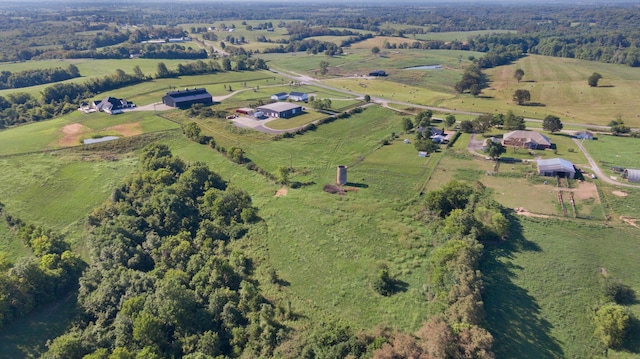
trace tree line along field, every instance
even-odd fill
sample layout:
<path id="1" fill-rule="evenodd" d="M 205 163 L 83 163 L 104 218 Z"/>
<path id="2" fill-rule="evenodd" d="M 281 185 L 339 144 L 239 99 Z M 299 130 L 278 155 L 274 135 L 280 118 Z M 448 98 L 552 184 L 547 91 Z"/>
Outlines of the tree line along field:
<path id="1" fill-rule="evenodd" d="M 418 157 L 412 144 L 403 144 L 402 136 L 383 147 L 380 141 L 401 132 L 401 114 L 373 105 L 361 114 L 321 126 L 300 136 L 273 141 L 270 136 L 238 130 L 219 119 L 197 119 L 204 132 L 226 147 L 240 146 L 249 160 L 270 173 L 285 165 L 294 168 L 291 179 L 313 184 L 274 195 L 282 187 L 212 150 L 183 138 L 177 124 L 148 112 L 132 113 L 116 116 L 71 114 L 61 118 L 0 131 L 0 163 L 0 188 L 7 210 L 28 221 L 49 225 L 67 235 L 82 254 L 86 215 L 111 195 L 113 189 L 138 167 L 138 145 L 87 151 L 77 148 L 57 152 L 24 154 L 56 148 L 63 128 L 76 122 L 98 133 L 111 133 L 113 126 L 140 124 L 140 143 L 153 141 L 141 135 L 159 132 L 158 142 L 168 144 L 174 153 L 192 163 L 202 161 L 236 185 L 249 192 L 265 224 L 264 237 L 245 249 L 265 265 L 273 267 L 286 286 L 279 287 L 264 282 L 264 289 L 273 299 L 290 303 L 294 311 L 308 319 L 298 324 L 301 328 L 313 321 L 340 320 L 356 329 L 367 329 L 385 323 L 410 332 L 418 328 L 432 310 L 425 298 L 426 260 L 438 239 L 425 228 L 419 214 L 423 207 L 420 191 L 435 190 L 452 179 L 483 182 L 494 194 L 494 198 L 511 209 L 525 203 L 528 210 L 553 218 L 513 218 L 513 235 L 503 243 L 487 245 L 488 261 L 483 264 L 488 329 L 497 340 L 493 347 L 498 357 L 596 357 L 604 355 L 591 325 L 591 309 L 599 302 L 601 267 L 637 291 L 640 283 L 633 257 L 639 238 L 636 229 L 620 221 L 617 215 L 638 216 L 638 190 L 627 189 L 627 198 L 613 195 L 614 188 L 598 184 L 600 192 L 578 199 L 579 220 L 561 215 L 552 187 L 524 177 L 535 168 L 525 164 L 501 165 L 502 176 L 486 176 L 492 165 L 488 160 L 472 158 L 465 150 L 466 135 L 454 147 L 424 158 Z M 618 106 L 607 102 L 632 89 L 630 68 L 534 56 L 525 57 L 514 64 L 487 71 L 493 81 L 487 98 L 453 94 L 451 80 L 461 75 L 458 60 L 460 53 L 452 51 L 385 50 L 377 57 L 367 47 L 352 50 L 346 56 L 328 59 L 323 55 L 263 54 L 271 66 L 314 76 L 320 61 L 330 61 L 329 84 L 355 92 L 419 104 L 444 106 L 468 111 L 505 112 L 510 109 L 537 119 L 555 112 L 568 122 L 582 122 L 605 124 L 620 113 L 626 124 L 634 126 L 631 103 L 627 112 L 615 112 Z M 155 103 L 167 89 L 204 85 L 215 97 L 227 94 L 226 86 L 247 90 L 213 107 L 229 110 L 265 97 L 286 88 L 267 72 L 236 72 L 158 80 L 103 94 L 130 99 L 139 104 Z M 370 287 L 380 265 L 385 263 L 396 278 L 406 285 L 406 290 L 389 297 L 377 295 Z M 609 148 L 633 149 L 632 139 L 603 138 L 586 146 L 598 161 L 617 163 Z M 322 192 L 323 185 L 335 182 L 335 167 L 340 164 L 349 165 L 349 181 L 355 189 L 342 196 Z M 548 100 L 545 106 L 526 108 L 512 104 L 509 96 L 517 86 L 531 86 L 532 95 Z M 369 69 L 393 67 L 388 78 L 371 80 L 341 78 L 362 69 L 360 62 Z M 568 138 L 553 135 L 559 155 L 569 157 L 579 165 L 585 161 Z M 400 68 L 420 64 L 444 63 L 448 67 L 442 72 L 404 75 Z M 632 331 L 622 351 L 610 351 L 608 356 L 623 358 L 637 356 L 637 331 Z M 0 225 L 0 244 L 15 256 L 25 251 Z M 596 70 L 604 75 L 601 88 L 589 89 L 582 77 Z M 184 125 L 192 121 L 181 111 L 171 111 L 161 115 Z M 302 87 L 306 91 L 347 99 L 347 95 L 317 87 Z M 142 60 L 107 61 L 100 63 L 107 70 Z M 525 69 L 525 80 L 518 85 L 512 75 L 518 67 Z M 0 345 L 19 346 L 21 341 L 3 336 Z M 527 159 L 528 154 L 506 152 L 505 156 Z M 628 308 L 638 317 L 640 309 L 635 303 Z M 155 66 L 148 62 L 145 73 L 153 73 Z M 585 110 L 583 100 L 598 104 Z M 617 214 L 606 223 L 606 214 Z M 636 163 L 625 157 L 624 165 Z"/>

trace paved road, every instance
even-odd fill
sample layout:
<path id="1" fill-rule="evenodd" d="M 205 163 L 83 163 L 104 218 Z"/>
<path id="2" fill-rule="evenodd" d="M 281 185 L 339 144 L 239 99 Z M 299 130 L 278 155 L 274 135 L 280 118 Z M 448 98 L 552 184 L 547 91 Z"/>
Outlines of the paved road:
<path id="1" fill-rule="evenodd" d="M 603 173 L 597 164 L 583 146 L 582 141 L 574 138 L 573 141 L 583 153 L 587 159 L 592 170 L 596 175 L 601 180 L 610 184 L 619 186 L 635 188 L 640 188 L 640 185 L 632 185 L 627 183 L 623 183 L 612 179 Z"/>

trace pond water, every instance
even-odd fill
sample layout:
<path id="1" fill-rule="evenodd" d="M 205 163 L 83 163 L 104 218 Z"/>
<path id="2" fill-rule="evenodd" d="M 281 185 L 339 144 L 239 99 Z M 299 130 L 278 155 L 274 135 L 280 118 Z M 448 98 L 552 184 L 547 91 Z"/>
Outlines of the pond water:
<path id="1" fill-rule="evenodd" d="M 423 66 L 418 66 L 405 68 L 405 70 L 430 70 L 441 69 L 443 68 L 442 65 L 421 65 Z"/>
<path id="2" fill-rule="evenodd" d="M 120 137 L 116 136 L 104 136 L 106 137 L 96 138 L 91 138 L 83 140 L 83 144 L 92 144 L 109 141 L 118 139 Z"/>

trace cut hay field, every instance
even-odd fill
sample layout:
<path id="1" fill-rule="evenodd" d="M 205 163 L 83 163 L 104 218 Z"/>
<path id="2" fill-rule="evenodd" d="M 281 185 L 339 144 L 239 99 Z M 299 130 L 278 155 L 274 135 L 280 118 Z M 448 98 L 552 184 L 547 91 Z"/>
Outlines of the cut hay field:
<path id="1" fill-rule="evenodd" d="M 511 65 L 498 67 L 486 71 L 491 81 L 490 88 L 482 91 L 485 98 L 460 97 L 446 102 L 441 105 L 453 108 L 464 108 L 475 111 L 490 112 L 511 110 L 526 117 L 542 118 L 548 114 L 559 116 L 563 122 L 605 125 L 620 115 L 627 125 L 634 127 L 640 126 L 640 109 L 632 94 L 636 92 L 640 81 L 640 72 L 628 66 L 534 55 L 529 55 Z M 531 101 L 539 103 L 544 106 L 516 106 L 511 99 L 516 89 L 525 89 L 531 92 Z M 588 86 L 587 79 L 594 71 L 602 74 L 603 78 L 596 89 Z M 523 80 L 519 85 L 512 75 L 517 68 L 521 68 L 526 72 Z M 467 105 L 472 101 L 472 107 Z"/>

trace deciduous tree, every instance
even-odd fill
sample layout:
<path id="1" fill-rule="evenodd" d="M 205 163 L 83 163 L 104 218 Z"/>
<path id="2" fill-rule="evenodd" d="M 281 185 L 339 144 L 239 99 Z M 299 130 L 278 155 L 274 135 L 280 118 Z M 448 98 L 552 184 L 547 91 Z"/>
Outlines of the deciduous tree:
<path id="1" fill-rule="evenodd" d="M 548 115 L 544 118 L 543 123 L 543 129 L 547 131 L 553 132 L 557 132 L 563 129 L 563 125 L 559 117 L 552 115 Z"/>
<path id="2" fill-rule="evenodd" d="M 606 304 L 598 309 L 595 314 L 594 321 L 596 328 L 595 332 L 602 342 L 607 348 L 612 348 L 619 347 L 623 342 L 625 334 L 630 322 L 630 316 L 625 310 L 625 308 L 617 304 Z"/>
<path id="3" fill-rule="evenodd" d="M 497 160 L 500 156 L 501 154 L 506 152 L 506 150 L 504 146 L 499 142 L 494 141 L 488 138 L 487 143 L 486 151 L 489 156 L 490 156 L 492 160 Z"/>
<path id="4" fill-rule="evenodd" d="M 588 79 L 588 85 L 591 87 L 597 87 L 598 85 L 599 80 L 602 79 L 602 75 L 596 72 L 594 72 Z"/>
<path id="5" fill-rule="evenodd" d="M 519 68 L 515 70 L 514 77 L 517 81 L 518 82 L 520 82 L 525 74 L 525 72 L 520 68 Z"/>
<path id="6" fill-rule="evenodd" d="M 514 102 L 515 102 L 519 105 L 521 105 L 531 100 L 531 96 L 529 91 L 524 89 L 519 89 L 514 92 L 513 97 Z"/>

